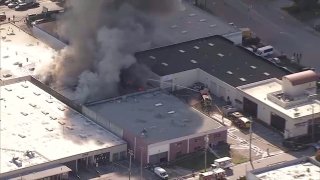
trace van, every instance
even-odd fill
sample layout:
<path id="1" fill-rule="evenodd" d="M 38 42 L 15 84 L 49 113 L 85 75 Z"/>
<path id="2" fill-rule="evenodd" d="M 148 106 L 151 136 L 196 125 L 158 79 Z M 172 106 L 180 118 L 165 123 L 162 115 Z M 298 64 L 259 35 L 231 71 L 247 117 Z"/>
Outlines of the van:
<path id="1" fill-rule="evenodd" d="M 274 50 L 275 49 L 271 46 L 266 46 L 264 47 L 258 48 L 256 54 L 263 57 L 270 55 L 272 55 Z"/>
<path id="2" fill-rule="evenodd" d="M 160 177 L 162 179 L 168 179 L 169 177 L 167 173 L 163 168 L 159 167 L 155 167 L 154 169 L 154 173 Z"/>
<path id="3" fill-rule="evenodd" d="M 214 160 L 214 165 L 216 165 L 216 167 L 223 169 L 229 168 L 234 164 L 230 161 L 233 160 L 229 157 L 225 157 L 218 159 Z"/>

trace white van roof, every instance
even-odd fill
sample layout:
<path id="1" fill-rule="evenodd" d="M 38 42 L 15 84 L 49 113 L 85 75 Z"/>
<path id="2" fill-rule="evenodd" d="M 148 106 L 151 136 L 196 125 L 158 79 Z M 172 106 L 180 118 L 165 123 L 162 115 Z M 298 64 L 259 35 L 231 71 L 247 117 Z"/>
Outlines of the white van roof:
<path id="1" fill-rule="evenodd" d="M 239 119 L 243 122 L 245 123 L 250 122 L 251 122 L 248 118 L 244 117 L 240 117 Z"/>
<path id="2" fill-rule="evenodd" d="M 231 158 L 229 157 L 225 157 L 218 159 L 214 160 L 214 161 L 220 163 L 218 162 L 222 162 L 231 160 Z"/>
<path id="3" fill-rule="evenodd" d="M 273 49 L 273 46 L 267 45 L 269 46 L 265 46 L 257 49 L 257 51 L 263 51 L 267 49 Z"/>
<path id="4" fill-rule="evenodd" d="M 166 172 L 163 168 L 159 167 L 155 167 L 154 170 L 160 172 L 161 173 Z"/>

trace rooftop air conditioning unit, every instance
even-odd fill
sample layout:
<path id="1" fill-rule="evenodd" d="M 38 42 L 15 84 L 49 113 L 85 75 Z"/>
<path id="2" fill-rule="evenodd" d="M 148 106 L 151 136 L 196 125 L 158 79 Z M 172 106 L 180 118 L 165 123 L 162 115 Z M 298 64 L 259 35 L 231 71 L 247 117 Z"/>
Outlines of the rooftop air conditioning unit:
<path id="1" fill-rule="evenodd" d="M 16 166 L 21 167 L 22 165 L 22 161 L 18 158 L 20 157 L 14 157 L 13 156 L 12 161 Z"/>
<path id="2" fill-rule="evenodd" d="M 29 157 L 30 159 L 35 157 L 35 156 L 34 152 L 30 151 L 26 151 L 25 156 Z"/>

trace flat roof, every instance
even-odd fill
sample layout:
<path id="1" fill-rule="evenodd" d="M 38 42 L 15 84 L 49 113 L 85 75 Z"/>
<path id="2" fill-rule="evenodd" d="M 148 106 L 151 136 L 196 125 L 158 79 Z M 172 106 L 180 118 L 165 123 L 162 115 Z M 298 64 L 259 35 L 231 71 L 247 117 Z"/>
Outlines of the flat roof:
<path id="1" fill-rule="evenodd" d="M 314 179 L 318 179 L 320 175 L 320 167 L 310 162 L 301 162 L 303 163 L 299 163 L 285 167 L 280 168 L 278 169 L 272 170 L 259 174 L 255 175 L 261 180 L 266 180 L 285 179 L 310 179 L 308 180 Z"/>
<path id="2" fill-rule="evenodd" d="M 34 75 L 38 67 L 49 62 L 53 61 L 56 54 L 56 52 L 51 48 L 37 39 L 26 33 L 15 26 L 11 24 L 7 23 L 7 24 L 0 24 L 1 36 L 0 42 L 1 46 L 0 50 L 1 58 L 0 57 L 1 64 L 0 75 L 1 75 L 0 79 L 4 80 L 18 77 L 30 75 Z M 3 77 L 8 74 L 12 75 L 9 77 Z M 18 65 L 21 64 L 21 67 Z"/>
<path id="3" fill-rule="evenodd" d="M 61 160 L 68 157 L 98 150 L 103 150 L 110 147 L 125 144 L 126 142 L 75 111 L 42 89 L 28 81 L 24 81 L 0 87 L 1 93 L 1 127 L 0 131 L 1 149 L 0 153 L 1 163 L 0 174 L 32 166 L 42 164 L 56 160 Z M 11 162 L 13 157 L 18 157 L 22 162 L 21 168 Z M 27 151 L 31 151 L 35 153 L 35 158 L 30 158 L 24 155 Z"/>
<path id="4" fill-rule="evenodd" d="M 89 105 L 88 108 L 94 111 L 101 116 L 111 121 L 120 127 L 139 137 L 144 128 L 147 131 L 145 139 L 148 144 L 150 144 L 181 137 L 217 129 L 223 126 L 211 118 L 199 112 L 181 101 L 181 100 L 174 96 L 158 90 L 147 92 L 135 95 L 120 97 L 113 100 Z"/>
<path id="5" fill-rule="evenodd" d="M 176 12 L 169 15 L 161 19 L 159 24 L 157 24 L 157 35 L 162 39 L 160 44 L 157 46 L 164 46 L 183 42 L 201 38 L 214 35 L 225 35 L 230 34 L 241 31 L 238 28 L 223 21 L 222 19 L 199 8 L 190 3 L 184 2 L 182 6 L 185 6 Z"/>
<path id="6" fill-rule="evenodd" d="M 319 101 L 310 99 L 311 100 L 296 105 L 292 107 L 288 108 L 284 108 L 279 105 L 278 105 L 267 98 L 267 94 L 280 91 L 282 90 L 282 83 L 280 80 L 276 79 L 272 79 L 255 83 L 241 87 L 239 87 L 240 90 L 261 102 L 277 110 L 293 119 L 300 118 L 306 116 L 311 116 L 312 114 L 316 114 L 320 113 L 320 103 Z M 298 117 L 294 114 L 298 112 L 300 113 Z M 308 98 L 307 96 L 304 98 Z M 312 111 L 312 107 L 314 107 L 313 109 Z"/>
<path id="7" fill-rule="evenodd" d="M 145 64 L 150 67 L 153 72 L 161 76 L 172 74 L 192 69 L 200 68 L 204 71 L 234 87 L 241 86 L 247 84 L 272 78 L 276 78 L 281 79 L 284 75 L 288 74 L 288 72 L 277 67 L 263 58 L 259 57 L 245 49 L 234 45 L 232 42 L 221 36 L 212 36 L 203 38 L 182 43 L 164 47 L 154 49 L 136 53 L 136 57 L 140 63 Z"/>

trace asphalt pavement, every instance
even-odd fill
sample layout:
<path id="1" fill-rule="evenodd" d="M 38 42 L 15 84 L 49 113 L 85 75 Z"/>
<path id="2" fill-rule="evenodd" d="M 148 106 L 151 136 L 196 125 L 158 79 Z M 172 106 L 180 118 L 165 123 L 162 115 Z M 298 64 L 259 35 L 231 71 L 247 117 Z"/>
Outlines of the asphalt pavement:
<path id="1" fill-rule="evenodd" d="M 307 25 L 301 22 L 285 12 L 280 7 L 289 6 L 292 2 L 288 0 L 276 0 L 272 1 L 268 0 L 258 0 L 260 1 L 252 0 L 206 0 L 206 6 L 209 11 L 228 22 L 233 22 L 238 27 L 248 27 L 256 33 L 262 40 L 264 42 L 273 46 L 279 50 L 279 51 L 291 56 L 295 53 L 302 53 L 302 58 L 301 63 L 304 65 L 314 67 L 320 73 L 320 60 L 319 62 L 320 53 L 319 49 L 320 45 L 320 34 Z"/>

